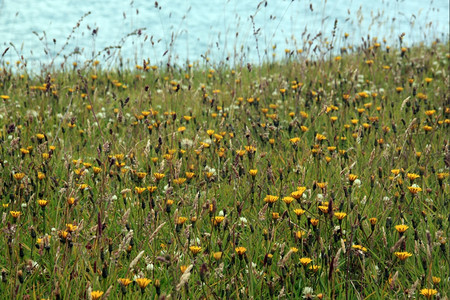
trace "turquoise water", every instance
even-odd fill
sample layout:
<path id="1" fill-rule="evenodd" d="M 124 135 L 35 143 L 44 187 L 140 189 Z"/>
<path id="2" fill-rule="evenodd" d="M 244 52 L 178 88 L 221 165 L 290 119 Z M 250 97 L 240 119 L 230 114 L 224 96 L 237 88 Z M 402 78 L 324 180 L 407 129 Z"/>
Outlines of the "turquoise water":
<path id="1" fill-rule="evenodd" d="M 20 0 L 16 1 L 0 0 L 0 48 L 1 54 L 9 47 L 1 62 L 24 60 L 30 69 L 50 64 L 59 65 L 64 62 L 68 64 L 74 61 L 82 62 L 92 59 L 98 59 L 106 66 L 132 66 L 142 63 L 142 59 L 149 59 L 151 64 L 183 64 L 187 61 L 191 62 L 200 61 L 205 57 L 216 63 L 226 61 L 231 64 L 256 63 L 271 59 L 283 57 L 285 49 L 294 50 L 307 47 L 306 42 L 321 33 L 313 42 L 320 45 L 327 40 L 337 49 L 350 43 L 361 45 L 361 38 L 378 36 L 380 42 L 384 37 L 391 46 L 398 46 L 398 35 L 406 33 L 404 40 L 406 46 L 424 41 L 429 42 L 436 38 L 449 40 L 449 0 L 421 1 L 266 1 L 198 1 L 147 1 L 71 1 L 67 0 L 51 1 Z M 346 32 L 350 35 L 345 42 L 343 37 Z M 334 38 L 333 29 L 337 19 L 337 25 Z"/>

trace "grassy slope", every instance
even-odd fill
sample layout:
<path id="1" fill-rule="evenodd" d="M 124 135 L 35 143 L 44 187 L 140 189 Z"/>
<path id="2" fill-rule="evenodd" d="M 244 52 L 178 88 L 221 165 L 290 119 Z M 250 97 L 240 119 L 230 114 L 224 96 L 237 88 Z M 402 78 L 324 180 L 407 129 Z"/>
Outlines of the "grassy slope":
<path id="1" fill-rule="evenodd" d="M 339 58 L 308 61 L 302 53 L 291 53 L 282 62 L 232 69 L 226 67 L 211 70 L 208 66 L 128 71 L 106 71 L 100 65 L 68 71 L 58 71 L 32 79 L 4 68 L 0 75 L 0 94 L 7 96 L 0 108 L 2 140 L 0 182 L 2 209 L 0 268 L 4 270 L 0 287 L 2 295 L 40 297 L 86 297 L 89 289 L 107 291 L 113 299 L 122 293 L 117 278 L 147 277 L 154 281 L 146 290 L 147 296 L 154 294 L 159 281 L 161 293 L 183 298 L 285 295 L 289 298 L 301 296 L 309 286 L 315 295 L 322 293 L 327 297 L 404 297 L 405 292 L 433 286 L 444 297 L 449 285 L 448 278 L 448 168 L 443 161 L 449 154 L 449 60 L 448 45 L 386 51 L 385 46 L 365 46 Z M 303 198 L 288 205 L 283 200 L 299 187 L 306 187 Z M 182 274 L 180 267 L 192 265 L 189 282 L 176 289 Z M 320 268 L 316 273 L 299 263 L 299 257 L 308 257 Z M 404 223 L 409 226 L 403 241 L 393 226 Z M 124 288 L 131 300 L 139 293 L 137 283 Z M 64 239 L 61 235 L 69 222 L 79 227 Z M 413 255 L 402 262 L 393 254 L 403 250 Z M 226 218 L 215 227 L 212 220 L 221 210 Z M 176 178 L 187 178 L 186 172 L 194 172 L 194 177 L 181 184 L 176 184 Z M 156 186 L 156 191 L 139 194 L 136 188 Z M 52 238 L 37 245 L 31 230 L 41 239 L 47 234 Z M 423 189 L 414 196 L 408 189 L 414 183 Z M 273 205 L 264 202 L 267 194 L 279 197 Z M 194 255 L 188 248 L 192 245 L 202 246 L 200 254 Z M 341 222 L 329 210 L 347 213 Z M 37 199 L 50 200 L 45 209 L 39 207 Z M 129 265 L 142 250 L 144 255 L 133 267 Z M 153 173 L 164 173 L 165 177 L 159 182 L 154 179 Z M 15 221 L 9 211 L 19 211 L 23 214 Z M 413 182 L 408 179 L 408 172 L 421 175 Z M 247 247 L 242 257 L 234 249 L 239 246 Z M 298 218 L 293 210 L 303 208 L 306 212 Z M 25 173 L 25 179 L 17 180 L 12 174 Z M 439 284 L 432 284 L 432 276 L 442 278 Z M 356 183 L 349 182 L 349 174 L 357 175 Z M 311 226 L 310 219 L 319 219 L 318 227 Z M 148 173 L 144 179 L 138 179 L 138 172 Z M 378 218 L 375 226 L 370 225 L 369 218 Z M 248 174 L 251 169 L 259 170 L 255 177 Z M 222 252 L 221 258 L 216 260 L 212 254 Z M 73 205 L 67 204 L 70 197 L 76 199 Z M 40 133 L 46 135 L 41 141 L 36 135 Z M 93 167 L 99 167 L 99 174 L 95 174 Z M 400 169 L 397 177 L 391 170 Z M 327 137 L 321 142 L 317 134 Z M 362 251 L 351 246 L 362 245 Z M 31 260 L 39 264 L 33 269 Z"/>

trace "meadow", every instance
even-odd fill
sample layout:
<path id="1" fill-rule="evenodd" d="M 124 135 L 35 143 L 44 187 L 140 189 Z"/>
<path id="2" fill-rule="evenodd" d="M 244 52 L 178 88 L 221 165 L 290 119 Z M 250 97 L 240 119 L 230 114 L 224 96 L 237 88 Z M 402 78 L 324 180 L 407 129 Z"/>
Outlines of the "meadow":
<path id="1" fill-rule="evenodd" d="M 207 59 L 183 66 L 151 65 L 145 60 L 133 70 L 102 68 L 102 61 L 88 61 L 50 70 L 33 76 L 22 70 L 23 62 L 2 62 L 0 74 L 0 186 L 1 202 L 0 293 L 2 299 L 270 299 L 422 299 L 449 299 L 449 193 L 450 139 L 449 42 L 406 47 L 399 36 L 399 44 L 391 45 L 371 37 L 356 45 L 348 44 L 344 35 L 339 56 L 327 54 L 310 60 L 310 54 L 330 46 L 312 41 L 300 49 L 286 49 L 284 57 L 258 65 L 215 65 Z"/>

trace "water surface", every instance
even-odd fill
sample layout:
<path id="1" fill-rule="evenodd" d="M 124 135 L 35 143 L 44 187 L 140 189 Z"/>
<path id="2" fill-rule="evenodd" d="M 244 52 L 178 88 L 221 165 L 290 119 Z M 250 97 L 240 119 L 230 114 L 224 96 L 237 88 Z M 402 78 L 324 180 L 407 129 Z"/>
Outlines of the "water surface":
<path id="1" fill-rule="evenodd" d="M 306 47 L 306 42 L 321 33 L 315 42 L 330 41 L 337 49 L 352 43 L 358 46 L 363 38 L 378 36 L 380 41 L 384 38 L 393 46 L 398 46 L 398 35 L 405 33 L 404 41 L 406 46 L 424 41 L 430 43 L 435 37 L 445 41 L 449 35 L 449 0 L 420 1 L 416 0 L 380 1 L 256 1 L 185 0 L 171 1 L 104 1 L 69 0 L 47 1 L 23 0 L 14 1 L 0 0 L 0 52 L 10 47 L 1 62 L 25 60 L 30 68 L 66 61 L 66 65 L 75 61 L 82 62 L 92 59 L 98 59 L 106 66 L 113 66 L 141 64 L 143 59 L 150 59 L 150 64 L 177 63 L 200 61 L 206 56 L 213 62 L 227 61 L 232 64 L 252 62 L 257 63 L 275 57 L 283 57 L 285 49 L 295 50 Z M 337 19 L 337 27 L 333 39 L 333 29 Z M 343 39 L 344 33 L 350 33 L 347 40 Z"/>

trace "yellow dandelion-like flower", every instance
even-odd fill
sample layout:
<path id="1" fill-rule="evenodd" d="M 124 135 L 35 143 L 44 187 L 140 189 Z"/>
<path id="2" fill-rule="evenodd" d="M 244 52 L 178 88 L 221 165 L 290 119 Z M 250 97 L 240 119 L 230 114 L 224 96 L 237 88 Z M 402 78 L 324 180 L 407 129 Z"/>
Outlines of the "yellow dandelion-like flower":
<path id="1" fill-rule="evenodd" d="M 76 229 L 77 231 L 78 226 L 76 226 L 72 224 L 66 224 L 66 230 L 70 233 L 75 231 Z"/>
<path id="2" fill-rule="evenodd" d="M 329 183 L 325 182 L 317 182 L 316 184 L 319 188 L 324 189 L 327 185 Z"/>
<path id="3" fill-rule="evenodd" d="M 303 257 L 299 259 L 300 263 L 304 266 L 305 266 L 311 263 L 312 261 L 312 259 L 307 257 Z"/>
<path id="4" fill-rule="evenodd" d="M 216 252 L 214 253 L 213 254 L 213 258 L 217 261 L 218 261 L 222 258 L 223 252 Z"/>
<path id="5" fill-rule="evenodd" d="M 326 136 L 323 135 L 318 133 L 316 135 L 316 140 L 319 141 L 319 142 L 327 139 Z"/>
<path id="6" fill-rule="evenodd" d="M 158 181 L 162 180 L 165 176 L 165 174 L 161 173 L 154 173 L 153 175 L 157 181 Z"/>
<path id="7" fill-rule="evenodd" d="M 308 268 L 315 273 L 319 271 L 321 267 L 322 266 L 316 265 L 312 265 Z"/>
<path id="8" fill-rule="evenodd" d="M 185 217 L 178 217 L 176 221 L 176 224 L 179 225 L 183 225 L 187 220 L 187 218 Z"/>
<path id="9" fill-rule="evenodd" d="M 326 214 L 328 213 L 328 206 L 322 205 L 318 206 L 319 210 L 323 213 Z"/>
<path id="10" fill-rule="evenodd" d="M 338 212 L 334 213 L 334 216 L 339 220 L 345 219 L 344 218 L 348 215 L 344 212 Z"/>
<path id="11" fill-rule="evenodd" d="M 25 177 L 25 173 L 14 173 L 13 177 L 17 180 L 20 181 Z"/>
<path id="12" fill-rule="evenodd" d="M 187 179 L 185 178 L 175 178 L 177 179 L 173 179 L 173 182 L 178 185 L 180 185 L 184 183 Z"/>
<path id="13" fill-rule="evenodd" d="M 292 138 L 289 140 L 291 144 L 295 145 L 296 144 L 300 141 L 300 138 L 299 137 L 295 137 L 293 138 Z"/>
<path id="14" fill-rule="evenodd" d="M 195 256 L 199 253 L 201 252 L 202 248 L 203 247 L 197 246 L 190 246 L 189 248 L 192 254 Z"/>
<path id="15" fill-rule="evenodd" d="M 429 289 L 425 288 L 420 290 L 420 294 L 424 296 L 425 298 L 430 299 L 435 295 L 437 294 L 437 290 L 433 289 Z"/>
<path id="16" fill-rule="evenodd" d="M 19 211 L 10 211 L 11 216 L 15 219 L 17 219 L 22 213 Z"/>
<path id="17" fill-rule="evenodd" d="M 432 280 L 433 284 L 437 285 L 438 284 L 441 282 L 441 278 L 439 277 L 432 276 Z"/>
<path id="18" fill-rule="evenodd" d="M 396 225 L 395 228 L 399 233 L 404 233 L 409 227 L 407 225 L 403 225 L 404 224 L 400 225 Z"/>
<path id="19" fill-rule="evenodd" d="M 91 294 L 91 299 L 93 300 L 97 300 L 101 298 L 104 293 L 103 291 L 92 291 Z"/>
<path id="20" fill-rule="evenodd" d="M 414 195 L 422 191 L 423 190 L 419 187 L 415 186 L 410 186 L 409 188 L 408 186 L 408 191 L 409 189 L 410 193 Z"/>
<path id="21" fill-rule="evenodd" d="M 132 283 L 132 280 L 131 280 L 127 278 L 119 278 L 118 280 L 119 284 L 126 287 L 127 286 Z"/>
<path id="22" fill-rule="evenodd" d="M 237 254 L 241 256 L 245 254 L 247 250 L 245 247 L 236 247 L 235 250 Z"/>
<path id="23" fill-rule="evenodd" d="M 358 178 L 358 176 L 354 174 L 350 174 L 349 173 L 348 178 L 351 184 L 352 183 Z"/>
<path id="24" fill-rule="evenodd" d="M 400 169 L 392 169 L 391 172 L 393 174 L 396 176 L 397 175 L 400 173 Z"/>
<path id="25" fill-rule="evenodd" d="M 137 172 L 136 174 L 139 179 L 144 179 L 146 177 L 147 173 L 143 172 Z"/>
<path id="26" fill-rule="evenodd" d="M 276 202 L 279 198 L 280 197 L 272 195 L 268 195 L 264 198 L 264 202 L 267 203 L 272 204 Z"/>
<path id="27" fill-rule="evenodd" d="M 407 176 L 410 181 L 414 181 L 415 179 L 420 178 L 420 175 L 413 173 L 407 173 Z"/>
<path id="28" fill-rule="evenodd" d="M 397 258 L 398 258 L 402 261 L 403 261 L 412 256 L 414 254 L 412 254 L 408 252 L 396 252 L 394 253 Z"/>
<path id="29" fill-rule="evenodd" d="M 147 285 L 151 283 L 151 280 L 146 278 L 138 278 L 137 277 L 136 282 L 141 289 L 142 290 L 144 290 L 145 289 Z"/>
<path id="30" fill-rule="evenodd" d="M 449 177 L 449 173 L 448 173 L 440 172 L 442 173 L 437 173 L 437 176 L 438 180 L 442 180 L 441 181 L 448 177 Z"/>
<path id="31" fill-rule="evenodd" d="M 141 194 L 147 189 L 144 187 L 135 187 L 135 189 L 136 193 L 140 195 Z"/>
<path id="32" fill-rule="evenodd" d="M 352 248 L 356 250 L 359 250 L 363 252 L 367 252 L 367 248 L 364 247 L 360 245 L 352 245 Z"/>
<path id="33" fill-rule="evenodd" d="M 216 226 L 220 224 L 225 218 L 224 216 L 216 216 L 212 218 L 212 222 L 214 226 Z"/>
<path id="34" fill-rule="evenodd" d="M 290 205 L 295 199 L 293 197 L 287 196 L 283 198 L 282 201 L 288 205 Z"/>
<path id="35" fill-rule="evenodd" d="M 147 186 L 147 190 L 152 194 L 153 193 L 157 190 L 157 186 Z"/>

